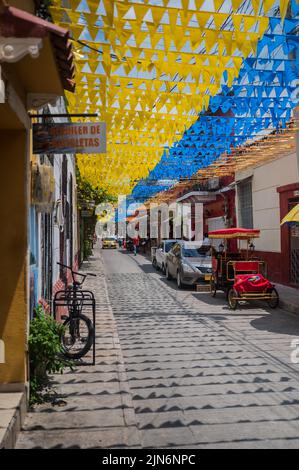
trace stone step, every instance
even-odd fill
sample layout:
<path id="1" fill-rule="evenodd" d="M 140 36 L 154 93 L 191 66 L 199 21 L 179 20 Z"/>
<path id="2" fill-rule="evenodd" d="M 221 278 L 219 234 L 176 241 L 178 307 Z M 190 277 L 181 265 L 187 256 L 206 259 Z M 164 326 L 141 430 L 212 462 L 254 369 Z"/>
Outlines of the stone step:
<path id="1" fill-rule="evenodd" d="M 26 413 L 26 397 L 25 392 L 1 392 L 0 395 L 0 449 L 10 449 L 14 448 L 16 441 L 22 425 L 24 421 Z"/>

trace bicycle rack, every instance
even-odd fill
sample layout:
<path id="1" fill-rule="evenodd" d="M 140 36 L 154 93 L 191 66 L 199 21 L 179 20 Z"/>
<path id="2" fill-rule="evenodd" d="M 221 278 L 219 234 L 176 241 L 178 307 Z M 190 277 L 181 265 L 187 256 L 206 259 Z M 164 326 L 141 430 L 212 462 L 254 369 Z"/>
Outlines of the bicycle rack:
<path id="1" fill-rule="evenodd" d="M 96 354 L 95 350 L 96 346 L 95 342 L 96 334 L 96 320 L 95 316 L 96 312 L 96 304 L 94 295 L 92 291 L 86 290 L 79 290 L 75 292 L 71 290 L 65 289 L 67 290 L 61 290 L 56 292 L 53 298 L 52 307 L 53 316 L 56 321 L 57 314 L 57 309 L 64 307 L 68 309 L 74 300 L 78 301 L 80 304 L 80 314 L 83 310 L 85 314 L 86 310 L 92 310 L 92 314 L 94 330 L 93 346 L 93 350 L 92 359 L 93 357 L 92 365 L 95 365 L 95 360 Z M 90 363 L 80 362 L 80 365 L 90 365 Z M 77 360 L 81 362 L 81 359 Z"/>

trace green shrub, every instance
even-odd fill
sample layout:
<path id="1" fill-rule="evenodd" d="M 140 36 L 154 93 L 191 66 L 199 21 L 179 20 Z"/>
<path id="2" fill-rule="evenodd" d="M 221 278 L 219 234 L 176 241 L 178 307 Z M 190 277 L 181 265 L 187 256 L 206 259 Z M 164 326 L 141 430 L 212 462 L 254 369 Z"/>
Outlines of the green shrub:
<path id="1" fill-rule="evenodd" d="M 92 241 L 90 240 L 86 240 L 85 238 L 84 243 L 84 260 L 87 260 L 92 254 Z"/>
<path id="2" fill-rule="evenodd" d="M 65 359 L 62 354 L 61 336 L 64 331 L 64 326 L 56 321 L 50 315 L 45 314 L 41 306 L 35 308 L 35 317 L 30 321 L 29 346 L 30 370 L 30 404 L 42 403 L 47 397 L 45 391 L 49 384 L 49 378 L 48 374 L 57 373 L 62 373 L 65 367 L 72 365 L 71 362 Z"/>

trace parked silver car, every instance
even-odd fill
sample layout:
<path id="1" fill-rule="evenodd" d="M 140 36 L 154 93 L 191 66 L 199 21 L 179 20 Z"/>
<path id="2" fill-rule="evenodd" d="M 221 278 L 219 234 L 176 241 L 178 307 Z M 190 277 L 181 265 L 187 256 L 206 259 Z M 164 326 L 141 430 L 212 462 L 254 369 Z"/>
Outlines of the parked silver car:
<path id="1" fill-rule="evenodd" d="M 194 285 L 199 282 L 204 281 L 210 282 L 212 270 L 211 247 L 209 245 L 199 244 L 181 241 L 175 244 L 167 254 L 166 261 L 166 275 L 168 280 L 174 278 L 177 280 L 177 284 L 179 288 L 183 287 L 185 285 Z"/>

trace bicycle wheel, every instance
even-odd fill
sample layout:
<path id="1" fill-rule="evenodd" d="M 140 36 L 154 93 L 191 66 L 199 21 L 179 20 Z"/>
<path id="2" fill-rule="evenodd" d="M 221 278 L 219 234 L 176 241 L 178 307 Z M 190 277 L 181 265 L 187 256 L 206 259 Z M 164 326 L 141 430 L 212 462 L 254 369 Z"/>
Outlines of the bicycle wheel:
<path id="1" fill-rule="evenodd" d="M 230 309 L 235 310 L 237 310 L 236 309 L 238 305 L 238 300 L 236 299 L 238 296 L 238 295 L 237 291 L 233 288 L 231 288 L 228 293 L 228 302 Z"/>
<path id="2" fill-rule="evenodd" d="M 210 280 L 210 293 L 212 297 L 215 297 L 216 295 L 217 290 L 216 283 L 216 279 L 214 274 L 212 274 Z"/>
<path id="3" fill-rule="evenodd" d="M 94 327 L 90 319 L 85 316 L 81 314 L 76 317 L 69 317 L 65 320 L 64 324 L 65 330 L 62 336 L 61 340 L 63 351 L 64 356 L 70 359 L 78 359 L 82 357 L 87 354 L 91 347 L 93 343 L 94 335 Z"/>
<path id="4" fill-rule="evenodd" d="M 279 304 L 279 295 L 276 289 L 274 288 L 270 291 L 271 295 L 271 300 L 270 298 L 267 302 L 269 307 L 273 309 L 275 309 Z"/>

